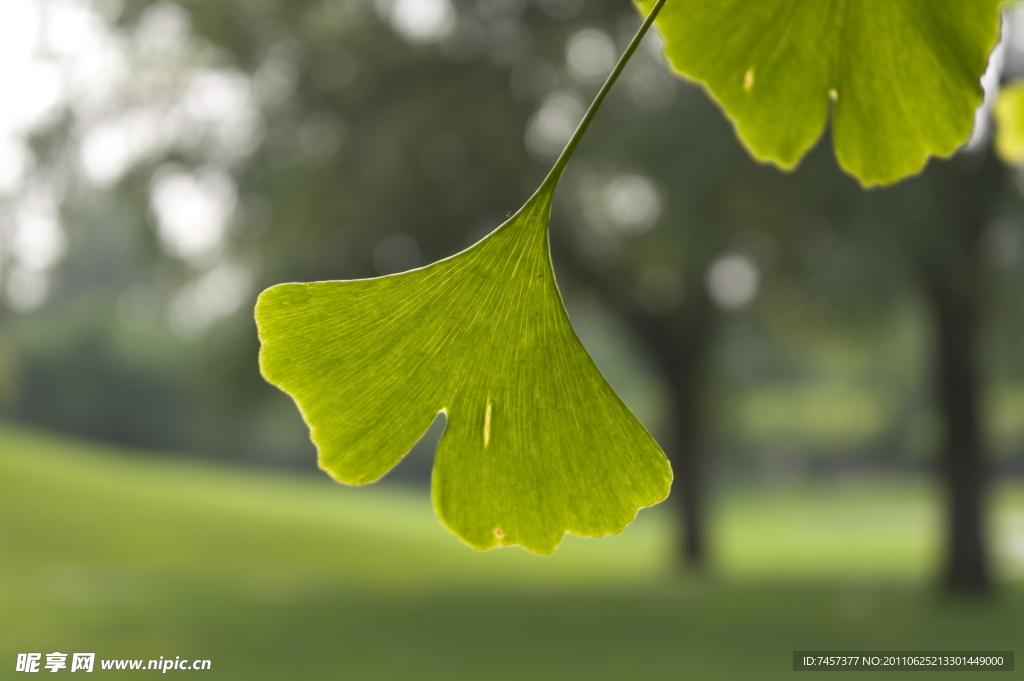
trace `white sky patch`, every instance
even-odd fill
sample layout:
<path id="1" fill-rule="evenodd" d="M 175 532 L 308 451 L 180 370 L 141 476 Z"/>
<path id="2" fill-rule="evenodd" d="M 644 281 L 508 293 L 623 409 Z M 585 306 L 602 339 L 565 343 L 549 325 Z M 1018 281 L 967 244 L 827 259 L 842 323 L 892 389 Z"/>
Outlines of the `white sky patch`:
<path id="1" fill-rule="evenodd" d="M 184 130 L 208 130 L 218 152 L 226 163 L 246 155 L 254 149 L 261 139 L 262 131 L 262 120 L 259 114 L 250 80 L 240 72 L 223 69 L 208 69 L 198 71 L 192 75 L 180 101 L 180 106 L 190 124 Z"/>
<path id="2" fill-rule="evenodd" d="M 14 135 L 0 133 L 0 194 L 10 194 L 16 191 L 21 185 L 24 178 L 29 170 L 31 163 L 31 154 L 22 140 Z"/>
<path id="3" fill-rule="evenodd" d="M 605 194 L 607 212 L 617 230 L 622 233 L 635 235 L 649 231 L 655 224 L 661 213 L 661 201 L 657 189 L 651 181 L 642 175 L 631 174 L 618 177 L 608 185 Z"/>
<path id="4" fill-rule="evenodd" d="M 975 112 L 975 124 L 971 135 L 966 146 L 968 150 L 979 149 L 988 143 L 991 131 L 991 112 L 999 90 L 999 83 L 1004 62 L 1005 50 L 1005 39 L 991 53 L 987 69 L 981 80 L 984 91 L 984 98 L 982 103 Z"/>
<path id="5" fill-rule="evenodd" d="M 229 175 L 218 169 L 204 169 L 192 174 L 177 168 L 165 168 L 156 172 L 151 186 L 150 202 L 157 219 L 158 231 L 163 246 L 169 253 L 199 266 L 215 258 L 218 254 L 237 201 L 235 186 Z"/>
<path id="6" fill-rule="evenodd" d="M 15 214 L 15 227 L 10 249 L 11 256 L 19 265 L 32 270 L 45 270 L 54 265 L 65 252 L 65 239 L 58 212 L 52 193 L 48 189 L 38 188 L 30 192 L 19 204 Z"/>
<path id="7" fill-rule="evenodd" d="M 551 160 L 560 153 L 582 119 L 585 112 L 584 103 L 570 91 L 560 90 L 552 93 L 545 98 L 541 106 L 528 123 L 525 133 L 525 140 L 528 151 L 539 160 Z"/>
<path id="8" fill-rule="evenodd" d="M 76 116 L 81 168 L 87 180 L 100 189 L 109 187 L 140 161 L 156 157 L 174 146 L 198 148 L 211 160 L 227 167 L 249 154 L 262 139 L 263 121 L 249 77 L 236 69 L 201 66 L 216 57 L 215 50 L 192 39 L 188 12 L 173 4 L 157 4 L 145 12 L 133 34 L 119 34 L 93 3 L 82 0 L 5 0 L 0 3 L 0 89 L 19 96 L 6 97 L 0 109 L 0 193 L 14 193 L 32 165 L 31 155 L 21 141 L 25 134 L 46 124 L 66 104 Z"/>
<path id="9" fill-rule="evenodd" d="M 41 28 L 44 34 L 43 40 L 47 51 L 55 56 L 75 58 L 85 53 L 94 52 L 107 37 L 106 31 L 100 18 L 84 4 L 62 0 L 48 0 L 45 7 L 41 8 L 44 17 Z"/>
<path id="10" fill-rule="evenodd" d="M 617 61 L 618 55 L 613 40 L 604 32 L 597 29 L 585 29 L 574 34 L 568 41 L 566 53 L 566 62 L 573 75 L 582 81 L 591 82 L 603 81 L 611 71 Z"/>
<path id="11" fill-rule="evenodd" d="M 418 43 L 425 43 L 437 41 L 448 35 L 456 24 L 456 13 L 449 0 L 378 0 L 377 5 L 382 15 L 386 17 L 395 31 L 408 41 Z"/>
<path id="12" fill-rule="evenodd" d="M 15 265 L 7 276 L 5 291 L 5 297 L 11 306 L 15 309 L 22 312 L 29 312 L 38 308 L 44 302 L 49 289 L 49 278 L 46 272 Z"/>
<path id="13" fill-rule="evenodd" d="M 77 0 L 49 0 L 42 4 L 43 30 L 41 35 L 42 51 L 60 70 L 66 98 L 81 116 L 101 109 L 110 102 L 124 85 L 129 75 L 129 67 L 122 41 L 111 29 L 106 19 L 97 12 L 97 7 Z"/>
<path id="14" fill-rule="evenodd" d="M 138 51 L 151 54 L 178 54 L 188 47 L 191 29 L 189 14 L 180 6 L 168 3 L 159 3 L 150 7 L 140 19 L 134 37 Z"/>
<path id="15" fill-rule="evenodd" d="M 759 283 L 759 272 L 753 261 L 744 255 L 731 254 L 720 257 L 713 262 L 707 272 L 706 283 L 712 299 L 720 308 L 733 309 L 744 306 L 753 300 L 757 292 Z"/>
<path id="16" fill-rule="evenodd" d="M 37 163 L 25 142 L 27 135 L 44 127 L 66 108 L 73 116 L 72 153 L 82 177 L 97 190 L 108 189 L 140 162 L 156 160 L 172 149 L 195 152 L 210 168 L 194 173 L 164 169 L 153 178 L 150 197 L 162 245 L 172 254 L 202 268 L 213 268 L 221 254 L 225 233 L 236 204 L 235 187 L 227 170 L 254 150 L 262 139 L 263 121 L 252 80 L 241 71 L 213 65 L 220 59 L 215 49 L 192 36 L 189 14 L 176 4 L 162 3 L 150 7 L 130 34 L 115 27 L 104 13 L 105 5 L 84 0 L 3 0 L 0 4 L 0 89 L 18 95 L 5 97 L 0 108 L 0 198 L 8 204 L 0 249 L 8 264 L 3 277 L 7 297 L 17 310 L 31 310 L 43 303 L 49 286 L 49 270 L 62 257 L 66 244 L 58 213 L 63 196 L 52 188 L 42 193 L 32 175 Z"/>
<path id="17" fill-rule="evenodd" d="M 29 0 L 4 0 L 0 5 L 0 91 L 7 93 L 0 107 L 0 194 L 8 200 L 0 245 L 0 260 L 7 260 L 3 281 L 5 298 L 14 309 L 26 312 L 37 308 L 44 302 L 49 289 L 48 269 L 59 260 L 65 250 L 65 237 L 60 223 L 57 200 L 50 186 L 25 187 L 34 159 L 23 138 L 29 131 L 51 119 L 65 102 L 65 87 L 58 65 L 50 59 L 43 40 L 45 24 L 43 17 L 50 5 Z"/>
<path id="18" fill-rule="evenodd" d="M 0 135 L 25 132 L 57 111 L 64 98 L 63 84 L 58 66 L 47 59 L 39 40 L 42 24 L 43 8 L 49 3 L 41 3 L 30 0 L 4 0 L 0 5 L 0 89 L 7 94 L 0 109 Z"/>
<path id="19" fill-rule="evenodd" d="M 647 51 L 648 55 L 655 59 L 659 63 L 664 63 L 664 49 L 665 43 L 656 24 L 649 31 L 644 37 L 641 44 L 641 48 Z"/>
<path id="20" fill-rule="evenodd" d="M 209 159 L 228 167 L 254 150 L 262 138 L 263 124 L 249 80 L 243 74 L 230 70 L 200 69 L 183 80 L 169 92 L 147 105 L 128 109 L 95 122 L 83 130 L 80 149 L 80 160 L 85 177 L 97 188 L 106 188 L 117 182 L 124 174 L 141 161 L 158 157 L 174 146 L 201 148 Z"/>
<path id="21" fill-rule="evenodd" d="M 52 188 L 45 185 L 39 185 L 30 188 L 18 203 L 10 205 L 4 216 L 5 220 L 2 231 L 3 241 L 0 245 L 9 257 L 10 266 L 6 274 L 4 294 L 13 309 L 25 312 L 31 311 L 42 305 L 50 288 L 50 276 L 48 271 L 64 254 L 66 242 Z"/>
<path id="22" fill-rule="evenodd" d="M 171 141 L 168 133 L 172 132 L 162 112 L 151 108 L 140 108 L 126 111 L 118 116 L 101 122 L 87 129 L 82 138 L 80 149 L 80 158 L 85 176 L 95 187 L 106 188 L 117 182 L 130 168 L 143 159 L 164 151 Z"/>
<path id="23" fill-rule="evenodd" d="M 183 338 L 189 340 L 197 338 L 214 322 L 228 316 L 240 308 L 252 289 L 253 277 L 248 268 L 238 263 L 222 262 L 195 281 L 183 287 L 173 301 L 169 311 L 169 322 L 173 331 Z"/>

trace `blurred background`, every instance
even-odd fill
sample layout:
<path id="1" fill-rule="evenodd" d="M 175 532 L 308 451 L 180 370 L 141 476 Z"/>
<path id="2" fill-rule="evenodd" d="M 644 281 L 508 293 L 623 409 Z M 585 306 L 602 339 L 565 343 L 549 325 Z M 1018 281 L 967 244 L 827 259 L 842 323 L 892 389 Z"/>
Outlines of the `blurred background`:
<path id="1" fill-rule="evenodd" d="M 12 673 L 15 652 L 95 651 L 100 658 L 209 657 L 215 678 L 736 678 L 788 676 L 794 649 L 1011 650 L 1024 632 L 1024 171 L 995 158 L 990 108 L 1001 86 L 1024 77 L 1024 13 L 1009 5 L 972 139 L 959 153 L 892 187 L 866 191 L 837 169 L 827 136 L 793 174 L 753 162 L 704 91 L 669 74 L 653 30 L 625 71 L 577 152 L 556 195 L 551 238 L 556 274 L 575 328 L 611 384 L 663 445 L 677 471 L 672 496 L 613 539 L 568 539 L 550 559 L 508 548 L 477 555 L 440 527 L 429 505 L 429 476 L 439 423 L 383 482 L 362 489 L 337 486 L 317 471 L 306 428 L 290 399 L 260 379 L 252 311 L 257 293 L 273 283 L 378 276 L 421 266 L 462 250 L 500 224 L 533 193 L 641 20 L 627 0 L 95 0 L 7 0 L 0 5 L 0 523 L 0 676 Z"/>

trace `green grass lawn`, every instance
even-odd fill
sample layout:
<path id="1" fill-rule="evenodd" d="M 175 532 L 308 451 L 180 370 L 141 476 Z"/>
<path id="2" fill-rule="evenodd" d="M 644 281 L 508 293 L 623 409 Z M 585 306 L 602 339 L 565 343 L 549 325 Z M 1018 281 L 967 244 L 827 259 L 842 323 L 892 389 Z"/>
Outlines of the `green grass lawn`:
<path id="1" fill-rule="evenodd" d="M 396 487 L 344 488 L 322 478 L 120 452 L 0 424 L 0 678 L 21 678 L 13 671 L 16 652 L 96 652 L 98 658 L 206 657 L 214 662 L 205 679 L 753 679 L 789 677 L 794 649 L 1014 649 L 1024 636 L 1024 589 L 1011 579 L 984 601 L 943 598 L 932 589 L 940 529 L 936 496 L 923 484 L 860 482 L 772 489 L 736 487 L 720 491 L 714 510 L 715 576 L 702 582 L 678 578 L 671 570 L 671 519 L 666 509 L 647 510 L 621 536 L 591 541 L 569 537 L 552 557 L 541 558 L 513 548 L 477 554 L 438 525 L 424 492 Z M 999 489 L 992 514 L 1001 575 L 1013 579 L 1024 561 L 1024 489 L 1006 486 Z M 130 677 L 154 673 L 97 670 L 97 674 Z M 944 680 L 976 674 L 943 672 Z"/>

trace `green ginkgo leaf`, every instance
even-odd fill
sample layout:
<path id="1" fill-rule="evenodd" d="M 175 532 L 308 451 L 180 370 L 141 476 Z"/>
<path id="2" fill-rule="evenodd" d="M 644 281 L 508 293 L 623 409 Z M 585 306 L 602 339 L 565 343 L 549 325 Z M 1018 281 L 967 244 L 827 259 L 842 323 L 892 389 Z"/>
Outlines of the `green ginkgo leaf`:
<path id="1" fill-rule="evenodd" d="M 640 508 L 661 501 L 668 493 L 672 473 L 658 445 L 605 381 L 573 331 L 561 301 L 550 262 L 547 229 L 553 185 L 542 189 L 516 216 L 468 250 L 419 270 L 374 279 L 278 285 L 264 291 L 255 310 L 262 345 L 260 366 L 266 379 L 292 395 L 301 409 L 319 452 L 320 466 L 341 482 L 360 485 L 380 478 L 406 454 L 440 412 L 446 413 L 447 425 L 436 454 L 431 493 L 442 523 L 477 550 L 514 543 L 539 553 L 552 553 L 565 531 L 586 537 L 620 532 Z"/>
<path id="2" fill-rule="evenodd" d="M 890 183 L 922 169 L 930 155 L 947 156 L 968 139 L 983 92 L 980 80 L 999 35 L 999 0 L 670 0 L 655 23 L 665 41 L 665 56 L 676 73 L 703 84 L 733 122 L 739 136 L 754 157 L 791 169 L 825 131 L 831 102 L 835 151 L 839 164 L 866 185 Z M 643 0 L 640 8 L 649 8 L 654 0 Z"/>
<path id="3" fill-rule="evenodd" d="M 653 438 L 609 386 L 573 332 L 554 279 L 547 237 L 551 203 L 559 176 L 586 127 L 657 13 L 653 11 L 624 54 L 541 188 L 516 215 L 478 243 L 455 256 L 417 270 L 373 279 L 277 285 L 261 293 L 255 316 L 261 341 L 260 366 L 265 378 L 294 397 L 317 445 L 320 466 L 342 483 L 363 484 L 379 479 L 410 450 L 441 411 L 448 421 L 436 453 L 432 481 L 433 502 L 440 519 L 454 533 L 476 549 L 515 544 L 544 555 L 553 552 L 564 533 L 595 537 L 620 532 L 642 508 L 665 499 L 673 477 L 668 461 Z"/>

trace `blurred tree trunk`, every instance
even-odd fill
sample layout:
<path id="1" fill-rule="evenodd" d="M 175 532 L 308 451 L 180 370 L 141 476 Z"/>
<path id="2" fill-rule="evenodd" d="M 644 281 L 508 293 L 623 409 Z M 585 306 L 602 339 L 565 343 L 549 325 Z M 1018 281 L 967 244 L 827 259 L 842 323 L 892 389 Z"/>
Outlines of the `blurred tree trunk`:
<path id="1" fill-rule="evenodd" d="M 987 474 L 979 415 L 979 383 L 975 358 L 979 307 L 973 297 L 951 285 L 947 277 L 929 277 L 929 295 L 933 311 L 937 343 L 936 372 L 937 400 L 944 426 L 941 465 L 947 499 L 947 552 L 944 578 L 947 586 L 955 590 L 985 590 L 990 583 L 984 527 L 984 506 Z"/>
<path id="2" fill-rule="evenodd" d="M 923 274 L 934 325 L 935 349 L 935 395 L 943 426 L 941 471 L 946 497 L 946 552 L 943 578 L 946 588 L 956 591 L 985 591 L 991 583 L 985 520 L 985 509 L 989 471 L 985 449 L 980 399 L 982 381 L 979 364 L 979 338 L 985 306 L 984 284 L 981 241 L 992 209 L 1006 183 L 1006 170 L 990 151 L 982 157 L 969 156 L 938 166 L 933 174 L 941 215 L 935 216 L 949 232 L 946 238 L 925 239 Z"/>
<path id="3" fill-rule="evenodd" d="M 703 457 L 702 399 L 706 385 L 705 373 L 709 360 L 714 314 L 702 281 L 689 282 L 679 308 L 667 314 L 653 314 L 638 305 L 632 287 L 612 274 L 595 270 L 580 263 L 567 253 L 560 259 L 577 279 L 588 285 L 645 343 L 655 358 L 668 385 L 670 402 L 668 416 L 672 439 L 665 449 L 673 467 L 673 502 L 679 514 L 677 552 L 682 567 L 692 572 L 704 572 L 708 563 L 704 496 L 706 481 Z"/>
<path id="4" fill-rule="evenodd" d="M 667 452 L 674 469 L 674 490 L 677 496 L 677 508 L 681 515 L 679 522 L 678 552 L 683 566 L 693 572 L 706 570 L 708 559 L 705 506 L 706 473 L 703 452 L 704 438 L 702 399 L 705 387 L 705 371 L 709 361 L 712 318 L 713 311 L 701 285 L 690 287 L 680 309 L 669 317 L 646 316 L 632 321 L 633 328 L 645 338 L 657 358 L 670 389 L 671 407 L 669 415 L 672 439 Z"/>

